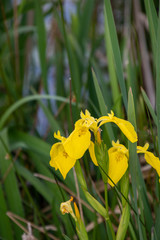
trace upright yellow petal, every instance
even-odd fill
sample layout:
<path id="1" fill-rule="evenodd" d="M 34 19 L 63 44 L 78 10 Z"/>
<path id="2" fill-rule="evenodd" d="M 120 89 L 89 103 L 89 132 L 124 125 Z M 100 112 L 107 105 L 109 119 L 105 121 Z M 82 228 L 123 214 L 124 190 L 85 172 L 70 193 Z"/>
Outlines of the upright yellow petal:
<path id="1" fill-rule="evenodd" d="M 90 142 L 89 151 L 91 159 L 96 166 L 98 166 L 97 160 L 95 154 L 94 147 L 94 143 L 92 141 Z"/>
<path id="2" fill-rule="evenodd" d="M 76 203 L 74 202 L 75 215 L 78 222 L 80 222 L 81 216 L 80 218 L 80 213 Z"/>
<path id="3" fill-rule="evenodd" d="M 66 140 L 63 145 L 65 150 L 70 157 L 75 159 L 79 159 L 84 155 L 85 151 L 89 148 L 91 135 L 89 131 L 86 127 L 82 127 L 82 128 L 75 129 Z"/>
<path id="4" fill-rule="evenodd" d="M 59 129 L 56 134 L 56 132 L 54 132 L 54 138 L 58 139 L 59 140 L 63 143 L 66 139 L 65 137 L 61 136 Z"/>
<path id="5" fill-rule="evenodd" d="M 80 113 L 81 119 L 78 120 L 75 124 L 75 129 L 79 127 L 85 127 L 89 129 L 94 132 L 96 132 L 98 130 L 97 123 L 97 119 L 96 119 L 93 117 L 91 115 L 88 110 L 85 110 L 85 115 L 81 110 L 81 115 Z"/>
<path id="6" fill-rule="evenodd" d="M 64 179 L 65 179 L 67 174 L 70 170 L 75 164 L 76 160 L 75 158 L 71 158 L 66 152 L 64 148 L 62 143 L 54 143 L 52 147 L 50 153 L 51 160 L 50 161 L 50 166 L 54 167 L 56 171 L 58 169 L 59 169 Z"/>
<path id="7" fill-rule="evenodd" d="M 116 124 L 121 130 L 126 137 L 133 143 L 137 141 L 138 140 L 136 131 L 135 130 L 133 126 L 129 121 L 125 120 L 115 117 L 113 111 L 111 111 L 111 114 L 107 114 L 110 116 L 104 116 L 100 118 L 99 118 L 97 122 L 100 122 L 99 127 L 108 122 L 112 122 Z"/>
<path id="8" fill-rule="evenodd" d="M 128 167 L 128 158 L 124 153 L 124 152 L 117 149 L 113 147 L 108 150 L 109 158 L 109 166 L 108 173 L 109 177 L 113 180 L 108 179 L 108 183 L 113 187 L 114 187 L 114 183 L 113 185 L 112 181 L 116 184 L 122 177 L 126 171 Z"/>
<path id="9" fill-rule="evenodd" d="M 148 150 L 149 146 L 149 144 L 147 143 L 143 146 L 145 147 L 137 146 L 137 153 L 144 153 Z"/>

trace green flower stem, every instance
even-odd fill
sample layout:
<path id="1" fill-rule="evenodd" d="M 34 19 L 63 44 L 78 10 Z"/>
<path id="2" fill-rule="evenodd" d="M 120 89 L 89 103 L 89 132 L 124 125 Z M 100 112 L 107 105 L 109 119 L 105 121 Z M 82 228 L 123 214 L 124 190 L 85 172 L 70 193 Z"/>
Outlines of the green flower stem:
<path id="1" fill-rule="evenodd" d="M 106 226 L 109 239 L 113 239 L 112 240 L 116 239 L 115 237 L 115 233 L 113 227 L 109 216 L 108 201 L 108 194 L 107 183 L 105 183 L 105 204 L 107 216 L 106 222 Z"/>
<path id="2" fill-rule="evenodd" d="M 130 207 L 128 203 L 125 199 L 125 198 L 128 199 L 129 187 L 129 174 L 128 169 L 121 180 L 121 192 L 125 197 L 126 198 L 122 197 L 122 208 L 123 206 L 122 214 L 118 229 L 116 237 L 116 240 L 121 240 L 125 239 L 126 234 L 129 223 L 130 215 Z"/>
<path id="3" fill-rule="evenodd" d="M 95 144 L 95 153 L 96 157 L 99 167 L 102 177 L 105 187 L 105 205 L 107 218 L 106 219 L 106 223 L 107 231 L 109 239 L 115 240 L 115 235 L 112 224 L 109 217 L 108 206 L 108 193 L 107 186 L 108 178 L 106 173 L 108 173 L 108 162 L 109 164 L 108 151 L 106 145 L 105 145 L 102 140 L 100 144 L 97 141 Z"/>
<path id="4" fill-rule="evenodd" d="M 89 193 L 87 189 L 87 185 L 83 175 L 81 167 L 79 161 L 77 160 L 75 165 L 75 169 L 78 179 L 79 182 L 84 193 L 86 198 L 92 207 L 102 216 L 107 220 L 108 218 L 106 213 L 106 209 Z"/>

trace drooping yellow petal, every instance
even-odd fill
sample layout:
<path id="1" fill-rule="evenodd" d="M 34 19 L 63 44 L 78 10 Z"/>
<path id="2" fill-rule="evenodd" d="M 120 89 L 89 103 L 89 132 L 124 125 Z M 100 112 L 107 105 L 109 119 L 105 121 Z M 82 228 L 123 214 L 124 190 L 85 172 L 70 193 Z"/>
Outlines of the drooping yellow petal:
<path id="1" fill-rule="evenodd" d="M 109 158 L 109 165 L 108 174 L 112 181 L 111 181 L 108 177 L 108 183 L 113 187 L 114 187 L 114 183 L 113 185 L 112 180 L 115 184 L 122 178 L 122 177 L 126 171 L 128 167 L 128 158 L 124 153 L 124 152 L 117 149 L 113 147 L 108 150 Z"/>
<path id="2" fill-rule="evenodd" d="M 97 160 L 95 155 L 94 144 L 92 141 L 90 142 L 89 151 L 91 159 L 96 166 L 98 166 Z"/>
<path id="3" fill-rule="evenodd" d="M 159 176 L 160 178 L 160 161 L 158 157 L 154 156 L 154 154 L 150 152 L 147 151 L 144 156 L 145 159 L 147 163 L 151 165 L 157 172 L 157 173 Z"/>
<path id="4" fill-rule="evenodd" d="M 70 170 L 75 164 L 76 160 L 75 158 L 71 158 L 66 152 L 64 148 L 62 143 L 54 143 L 52 147 L 50 153 L 51 160 L 50 161 L 49 165 L 55 168 L 55 170 L 59 169 L 64 179 L 65 179 L 67 174 Z"/>
<path id="5" fill-rule="evenodd" d="M 85 152 L 88 148 L 90 144 L 90 141 L 91 135 L 89 131 L 86 127 L 80 127 L 82 128 L 75 129 L 66 140 L 63 145 L 65 150 L 70 157 L 75 159 L 79 159 L 83 156 Z"/>
<path id="6" fill-rule="evenodd" d="M 99 127 L 108 122 L 112 122 L 116 124 L 121 130 L 126 137 L 133 143 L 137 141 L 138 140 L 136 131 L 135 130 L 133 126 L 129 121 L 125 120 L 115 117 L 113 111 L 110 112 L 112 113 L 107 115 L 109 116 L 104 116 L 100 118 L 99 118 L 97 122 L 100 122 Z"/>
<path id="7" fill-rule="evenodd" d="M 149 147 L 149 144 L 147 143 L 143 146 L 145 147 L 137 146 L 137 153 L 144 153 L 144 157 L 147 163 L 151 165 L 157 172 L 157 173 L 159 176 L 160 178 L 160 161 L 158 157 L 154 156 L 154 154 L 148 151 L 147 151 Z"/>

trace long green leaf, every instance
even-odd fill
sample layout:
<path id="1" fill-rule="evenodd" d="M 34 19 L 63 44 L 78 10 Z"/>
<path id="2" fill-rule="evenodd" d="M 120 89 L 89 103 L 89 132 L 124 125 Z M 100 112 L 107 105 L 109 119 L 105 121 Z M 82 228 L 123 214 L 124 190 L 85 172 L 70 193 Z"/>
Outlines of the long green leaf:
<path id="1" fill-rule="evenodd" d="M 156 63 L 156 53 L 157 37 L 157 33 L 158 19 L 156 11 L 154 4 L 154 1 L 152 0 L 144 0 L 147 16 L 148 17 L 149 27 L 151 40 L 153 52 L 153 56 Z"/>
<path id="2" fill-rule="evenodd" d="M 51 190 L 47 188 L 46 187 L 44 183 L 39 180 L 39 179 L 34 176 L 32 172 L 31 172 L 20 164 L 18 163 L 14 164 L 16 165 L 16 169 L 21 176 L 25 178 L 28 182 L 30 182 L 39 193 L 51 204 L 53 198 L 53 194 Z"/>
<path id="3" fill-rule="evenodd" d="M 139 183 L 138 180 L 138 171 L 139 173 L 138 165 L 138 161 L 136 149 L 137 147 L 137 143 L 134 143 L 128 142 L 129 148 L 129 167 L 131 175 L 132 183 L 132 188 L 134 200 L 134 207 L 137 213 L 136 217 L 138 225 L 139 239 L 141 240 L 145 239 L 143 234 L 142 232 L 142 228 L 139 216 L 138 209 L 137 191 L 137 187 Z M 131 122 L 135 129 L 136 129 L 136 120 L 135 113 L 134 102 L 132 92 L 130 88 L 128 96 L 128 120 Z"/>
<path id="4" fill-rule="evenodd" d="M 107 19 L 106 11 L 104 11 L 105 29 L 105 43 L 106 51 L 108 59 L 108 67 L 110 78 L 110 83 L 112 91 L 113 99 L 114 104 L 116 104 L 115 108 L 117 116 L 121 117 L 121 100 L 119 99 L 120 95 L 121 97 L 118 85 L 117 77 L 116 72 L 114 61 L 112 48 L 112 44 L 109 29 Z M 117 102 L 118 99 L 118 104 Z"/>
<path id="5" fill-rule="evenodd" d="M 22 203 L 21 196 L 19 190 L 18 181 L 17 181 L 14 169 L 14 166 L 11 168 L 7 176 L 6 173 L 11 166 L 12 165 L 11 156 L 9 151 L 9 147 L 7 130 L 8 129 L 4 129 L 4 130 L 0 132 L 0 169 L 1 175 L 3 179 L 4 183 L 4 190 L 6 195 L 6 199 L 8 207 L 9 210 L 18 215 L 22 217 L 24 217 L 24 213 Z M 14 225 L 14 230 L 17 238 L 21 239 L 22 232 L 20 228 L 18 226 Z M 7 160 L 6 158 L 7 156 Z"/>
<path id="6" fill-rule="evenodd" d="M 1 118 L 0 123 L 0 130 L 3 127 L 6 121 L 12 113 L 18 109 L 19 107 L 28 102 L 36 100 L 45 99 L 53 99 L 55 100 L 64 102 L 69 103 L 69 100 L 65 98 L 57 96 L 43 95 L 35 95 L 31 96 L 27 96 L 19 100 L 9 107 L 6 111 Z"/>
<path id="7" fill-rule="evenodd" d="M 106 0 L 104 1 L 105 5 L 104 7 L 105 17 L 105 23 L 106 29 L 108 29 L 109 36 L 107 37 L 111 39 L 110 40 L 109 43 L 111 48 L 112 54 L 114 61 L 116 71 L 121 91 L 124 104 L 126 110 L 127 112 L 127 95 L 125 83 L 123 74 L 122 61 L 121 57 L 120 52 L 117 35 L 112 10 L 110 0 Z"/>
<path id="8" fill-rule="evenodd" d="M 98 80 L 97 80 L 95 72 L 92 69 L 93 80 L 97 96 L 98 100 L 101 113 L 101 114 L 105 116 L 106 114 L 107 116 L 107 108 L 103 98 L 101 90 L 98 83 Z M 111 123 L 106 124 L 105 126 L 107 130 L 106 133 L 107 131 L 107 135 L 108 139 L 110 142 L 110 144 L 113 139 L 114 141 L 114 136 L 112 128 L 110 124 Z"/>
<path id="9" fill-rule="evenodd" d="M 38 47 L 40 60 L 42 75 L 43 82 L 45 90 L 48 94 L 47 79 L 47 66 L 46 61 L 47 63 L 46 54 L 46 32 L 45 27 L 43 14 L 41 4 L 41 0 L 37 1 L 38 0 L 34 0 L 35 4 L 35 9 L 36 23 L 37 29 Z"/>
<path id="10" fill-rule="evenodd" d="M 159 12 L 158 24 L 157 37 L 156 58 L 156 104 L 157 118 L 157 122 L 158 138 L 158 144 L 159 156 L 160 154 L 160 66 L 159 68 L 160 64 L 160 14 Z M 159 5 L 160 7 L 160 4 Z"/>
<path id="11" fill-rule="evenodd" d="M 7 212 L 7 208 L 4 196 L 4 193 L 1 186 L 0 187 L 0 237 L 3 239 L 13 240 L 13 235 L 10 222 L 9 219 L 6 214 Z"/>
<path id="12" fill-rule="evenodd" d="M 146 94 L 144 90 L 141 88 L 142 93 L 143 97 L 144 100 L 146 104 L 153 119 L 155 124 L 157 125 L 157 117 L 151 104 L 149 99 Z"/>

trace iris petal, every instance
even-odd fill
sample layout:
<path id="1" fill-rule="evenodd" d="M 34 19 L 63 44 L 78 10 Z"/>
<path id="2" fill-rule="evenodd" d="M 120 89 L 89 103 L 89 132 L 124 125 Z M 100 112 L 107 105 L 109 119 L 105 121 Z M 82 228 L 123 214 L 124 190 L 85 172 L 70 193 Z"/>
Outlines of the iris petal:
<path id="1" fill-rule="evenodd" d="M 112 181 L 109 179 L 108 178 L 108 182 L 113 188 L 114 186 L 114 184 L 116 184 L 122 177 L 126 171 L 128 167 L 128 159 L 126 155 L 123 152 L 119 151 L 113 147 L 108 150 L 109 158 L 109 166 L 108 175 L 112 180 Z M 113 184 L 112 182 L 113 181 L 115 183 Z"/>
<path id="2" fill-rule="evenodd" d="M 66 140 L 63 145 L 65 150 L 70 157 L 72 158 L 79 159 L 83 156 L 85 152 L 88 148 L 90 144 L 90 141 L 91 135 L 88 129 L 84 127 L 85 128 L 79 128 L 74 130 Z"/>
<path id="3" fill-rule="evenodd" d="M 70 157 L 66 152 L 64 148 L 62 143 L 55 143 L 52 147 L 50 153 L 51 158 L 50 163 L 51 166 L 55 168 L 55 170 L 59 169 L 64 179 L 65 179 L 67 174 L 74 165 L 75 165 L 76 159 Z"/>
<path id="4" fill-rule="evenodd" d="M 110 116 L 104 116 L 98 119 L 98 122 L 100 122 L 99 127 L 100 127 L 104 124 L 108 122 L 112 122 L 116 124 L 121 130 L 126 137 L 133 143 L 137 141 L 138 140 L 136 131 L 135 130 L 133 126 L 129 121 L 118 118 L 113 115 L 110 114 Z"/>
<path id="5" fill-rule="evenodd" d="M 95 155 L 94 144 L 92 141 L 90 142 L 89 151 L 91 159 L 96 166 L 98 166 L 97 160 Z"/>

